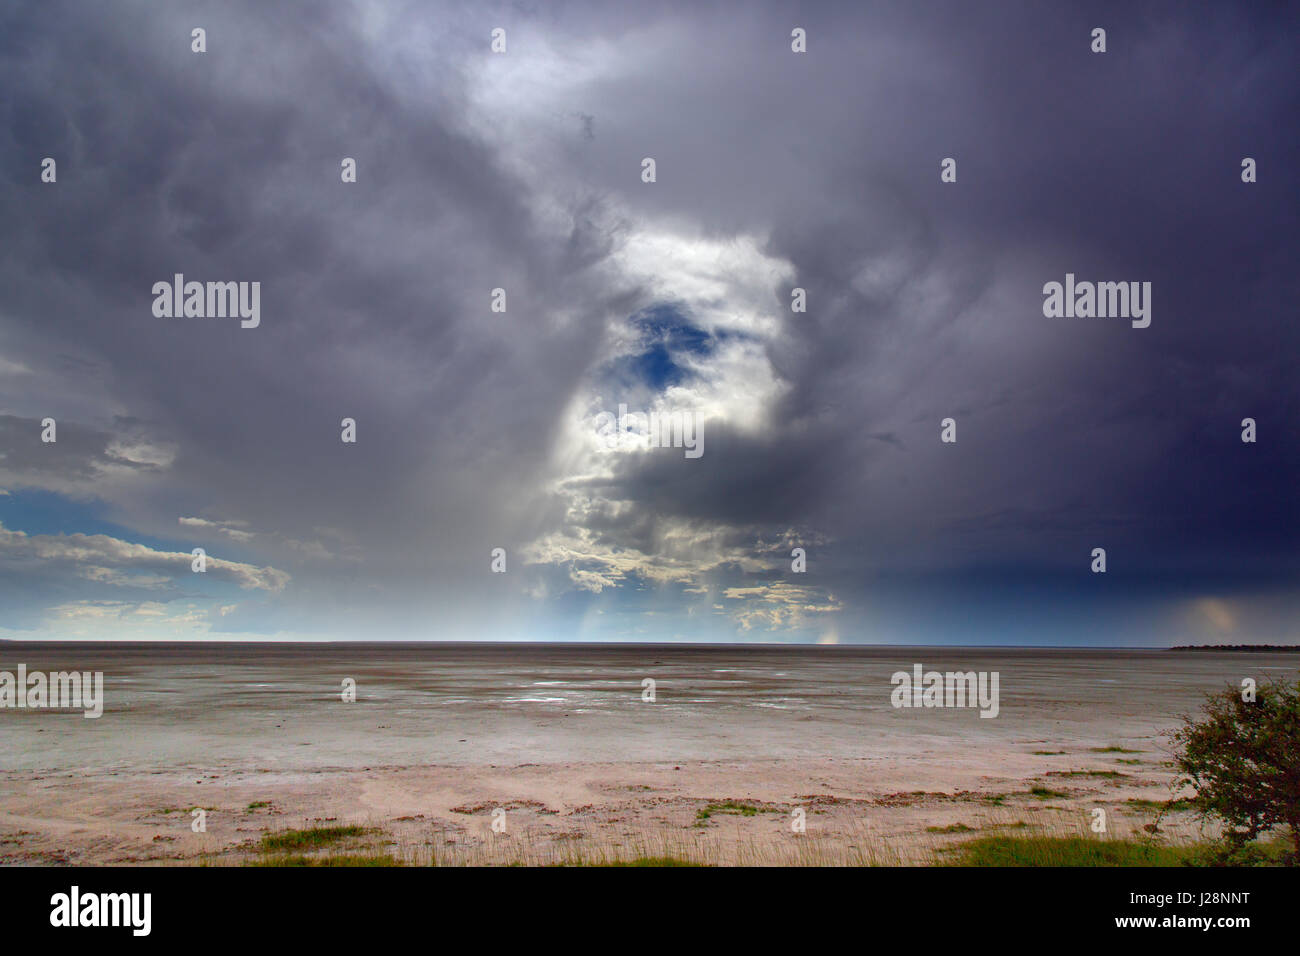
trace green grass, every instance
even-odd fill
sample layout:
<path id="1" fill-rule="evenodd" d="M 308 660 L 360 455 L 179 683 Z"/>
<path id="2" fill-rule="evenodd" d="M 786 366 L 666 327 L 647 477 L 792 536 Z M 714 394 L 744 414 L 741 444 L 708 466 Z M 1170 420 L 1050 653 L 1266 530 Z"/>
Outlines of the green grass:
<path id="1" fill-rule="evenodd" d="M 349 837 L 357 837 L 372 832 L 366 828 L 354 825 L 346 826 L 320 827 L 300 830 L 291 830 L 265 834 L 262 838 L 261 849 L 265 852 L 282 852 L 320 849 L 329 846 Z"/>
<path id="2" fill-rule="evenodd" d="M 606 865 L 618 867 L 695 867 L 704 866 L 702 864 L 678 858 L 662 857 L 642 857 L 629 861 L 620 861 L 612 862 Z"/>
<path id="3" fill-rule="evenodd" d="M 374 854 L 370 855 L 354 854 L 311 856 L 298 854 L 269 857 L 255 861 L 250 865 L 260 867 L 386 867 L 401 866 L 402 863 L 389 854 Z"/>
<path id="4" fill-rule="evenodd" d="M 1090 751 L 1096 753 L 1110 753 L 1133 754 L 1141 753 L 1143 751 L 1137 750 L 1127 749 L 1123 747 L 1113 745 L 1102 748 L 1090 748 Z"/>
<path id="5" fill-rule="evenodd" d="M 955 833 L 974 832 L 975 829 L 959 822 L 945 826 L 930 826 L 926 827 L 926 832 L 931 833 L 940 833 L 944 834 Z"/>
<path id="6" fill-rule="evenodd" d="M 1142 798 L 1130 798 L 1125 802 L 1135 809 L 1156 811 L 1160 810 L 1183 811 L 1193 809 L 1191 802 L 1185 799 L 1170 801 L 1158 801 Z"/>
<path id="7" fill-rule="evenodd" d="M 1253 843 L 1233 854 L 1225 855 L 1225 848 L 1220 844 L 1204 843 L 1182 846 L 1170 846 L 1147 839 L 1108 839 L 1081 837 L 1025 836 L 985 836 L 937 851 L 943 856 L 936 863 L 943 866 L 1071 867 L 1280 866 L 1288 861 L 1288 841 L 1279 838 Z"/>
<path id="8" fill-rule="evenodd" d="M 1072 770 L 1070 771 L 1056 771 L 1047 773 L 1049 776 L 1070 777 L 1098 777 L 1110 779 L 1124 778 L 1129 775 L 1118 771 L 1110 770 Z"/>
<path id="9" fill-rule="evenodd" d="M 1056 799 L 1068 797 L 1068 793 L 1052 790 L 1048 788 L 1036 786 L 1028 790 L 1029 794 L 1040 799 Z"/>
<path id="10" fill-rule="evenodd" d="M 1030 837 L 986 836 L 959 845 L 943 863 L 950 866 L 1053 867 L 1077 866 L 1082 867 L 1151 867 L 1184 865 L 1196 860 L 1198 848 L 1170 847 L 1148 841 L 1086 838 L 1082 837 Z"/>
<path id="11" fill-rule="evenodd" d="M 751 817 L 761 812 L 782 812 L 778 809 L 730 801 L 723 802 L 712 802 L 697 811 L 697 823 L 708 820 L 714 814 L 730 814 Z"/>
<path id="12" fill-rule="evenodd" d="M 705 867 L 711 864 L 698 862 L 679 857 L 660 855 L 658 856 L 643 856 L 625 860 L 619 859 L 606 859 L 601 857 L 587 858 L 579 856 L 543 864 L 547 868 L 589 867 L 650 868 L 683 867 Z M 531 864 L 521 862 L 507 864 L 512 867 L 525 867 Z"/>
<path id="13" fill-rule="evenodd" d="M 1033 755 L 1047 756 L 1050 755 L 1064 755 L 1068 752 L 1064 751 L 1032 751 Z"/>
<path id="14" fill-rule="evenodd" d="M 706 865 L 680 858 L 667 856 L 657 856 L 655 857 L 640 857 L 626 861 L 613 861 L 602 863 L 584 864 L 595 866 L 626 867 L 698 867 Z"/>

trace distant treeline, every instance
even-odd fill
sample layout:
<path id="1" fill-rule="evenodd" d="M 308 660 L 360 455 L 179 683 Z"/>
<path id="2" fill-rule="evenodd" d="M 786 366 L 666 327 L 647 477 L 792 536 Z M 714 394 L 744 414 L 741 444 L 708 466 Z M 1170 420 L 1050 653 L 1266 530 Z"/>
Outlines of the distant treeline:
<path id="1" fill-rule="evenodd" d="M 1245 652 L 1290 652 L 1295 653 L 1300 652 L 1300 645 L 1252 644 L 1254 645 L 1185 645 L 1173 647 L 1169 650 L 1178 651 L 1222 651 Z"/>

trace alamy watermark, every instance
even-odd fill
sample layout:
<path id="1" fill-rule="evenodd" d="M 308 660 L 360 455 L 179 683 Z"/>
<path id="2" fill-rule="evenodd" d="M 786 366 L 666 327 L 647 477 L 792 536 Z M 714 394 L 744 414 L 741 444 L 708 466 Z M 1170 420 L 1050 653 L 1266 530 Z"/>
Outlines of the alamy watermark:
<path id="1" fill-rule="evenodd" d="M 1152 282 L 1075 281 L 1074 273 L 1066 273 L 1064 284 L 1052 280 L 1043 286 L 1043 315 L 1050 318 L 1067 317 L 1128 318 L 1133 328 L 1147 328 L 1151 322 Z"/>
<path id="2" fill-rule="evenodd" d="M 33 709 L 59 709 L 82 710 L 86 719 L 98 719 L 103 713 L 103 672 L 28 672 L 25 664 L 19 664 L 16 673 L 0 670 L 0 708 Z"/>
<path id="3" fill-rule="evenodd" d="M 51 926 L 58 928 L 97 927 L 129 927 L 135 937 L 149 936 L 151 931 L 151 892 L 107 893 L 81 892 L 79 886 L 73 885 L 68 893 L 56 893 L 50 898 L 51 911 L 49 921 Z"/>
<path id="4" fill-rule="evenodd" d="M 920 663 L 914 665 L 912 672 L 898 671 L 891 676 L 891 683 L 896 686 L 891 695 L 891 702 L 894 708 L 954 708 L 979 707 L 981 718 L 995 718 L 999 712 L 999 672 L 952 672 L 924 671 Z"/>
<path id="5" fill-rule="evenodd" d="M 155 297 L 152 308 L 153 316 L 162 318 L 183 317 L 213 318 L 240 317 L 242 328 L 257 328 L 260 324 L 260 281 L 216 282 L 185 281 L 183 274 L 177 273 L 171 283 L 160 281 L 153 284 L 152 293 Z"/>
<path id="6" fill-rule="evenodd" d="M 703 453 L 703 423 L 694 411 L 628 412 L 627 405 L 620 403 L 617 416 L 605 410 L 595 416 L 596 429 L 608 449 L 633 448 L 683 448 L 685 458 L 698 459 Z"/>

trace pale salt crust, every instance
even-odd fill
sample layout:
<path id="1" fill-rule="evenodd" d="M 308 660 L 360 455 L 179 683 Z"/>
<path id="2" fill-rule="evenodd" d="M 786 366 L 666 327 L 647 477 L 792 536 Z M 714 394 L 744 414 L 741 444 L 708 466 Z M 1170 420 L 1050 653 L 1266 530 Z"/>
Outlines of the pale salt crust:
<path id="1" fill-rule="evenodd" d="M 943 846 L 978 832 L 1088 832 L 1094 808 L 1105 809 L 1109 835 L 1141 834 L 1156 814 L 1130 801 L 1168 799 L 1173 778 L 1166 732 L 1209 691 L 1252 677 L 1296 677 L 1297 662 L 1286 655 L 1138 651 L 899 648 L 435 647 L 99 647 L 0 645 L 0 665 L 104 670 L 106 711 L 98 721 L 52 712 L 0 711 L 0 863 L 237 863 L 255 857 L 262 832 L 355 822 L 377 829 L 355 846 L 415 862 L 549 862 L 571 854 L 612 858 L 663 852 L 718 863 L 928 863 Z M 940 670 L 997 670 L 1001 676 L 999 717 L 980 720 L 977 710 L 897 710 L 890 705 L 890 674 L 917 664 Z M 1198 837 L 1198 822 L 1187 812 L 1161 819 L 1161 836 L 1176 842 Z M 356 679 L 359 699 L 350 705 L 338 697 L 344 677 Z M 207 809 L 206 833 L 190 829 L 195 806 Z M 807 833 L 791 832 L 792 810 L 805 810 Z M 506 809 L 506 833 L 489 829 L 497 806 Z M 643 678 L 656 680 L 656 702 L 641 701 Z M 747 805 L 752 815 L 707 808 L 726 803 Z"/>

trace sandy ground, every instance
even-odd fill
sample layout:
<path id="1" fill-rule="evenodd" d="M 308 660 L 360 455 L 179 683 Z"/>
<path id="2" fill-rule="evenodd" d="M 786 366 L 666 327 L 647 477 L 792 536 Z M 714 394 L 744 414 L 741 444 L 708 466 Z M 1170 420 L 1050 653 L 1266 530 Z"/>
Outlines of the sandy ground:
<path id="1" fill-rule="evenodd" d="M 376 831 L 357 843 L 419 863 L 549 862 L 573 853 L 590 859 L 669 854 L 719 863 L 926 863 L 944 846 L 980 833 L 1015 832 L 1086 833 L 1095 807 L 1105 809 L 1109 835 L 1137 834 L 1156 814 L 1127 801 L 1167 799 L 1172 778 L 1162 753 L 1102 754 L 1084 750 L 1056 755 L 982 754 L 977 762 L 959 753 L 927 765 L 891 759 L 707 761 L 673 764 L 624 763 L 321 769 L 313 771 L 113 772 L 93 775 L 8 773 L 1 778 L 0 863 L 163 864 L 182 862 L 240 863 L 259 856 L 257 845 L 263 832 L 359 823 Z M 1161 820 L 1161 834 L 1175 842 L 1196 837 L 1197 824 L 1191 813 L 1178 813 Z M 192 833 L 191 809 L 206 808 L 206 833 Z M 504 808 L 505 833 L 492 832 L 493 810 Z M 805 810 L 806 831 L 797 835 L 792 828 L 796 808 Z M 1066 796 L 1032 796 L 1033 786 Z M 1083 775 L 1078 771 L 1124 774 L 1118 777 Z M 752 814 L 717 804 L 750 806 Z"/>
<path id="2" fill-rule="evenodd" d="M 671 855 L 717 863 L 928 863 L 957 841 L 992 832 L 1086 834 L 1099 807 L 1111 837 L 1145 833 L 1156 811 L 1138 802 L 1168 800 L 1173 780 L 1167 732 L 1209 692 L 1243 678 L 1295 675 L 1295 657 L 1126 651 L 874 649 L 450 648 L 380 646 L 91 648 L 8 644 L 0 648 L 0 665 L 103 670 L 106 702 L 102 718 L 31 710 L 0 710 L 0 864 L 230 864 L 260 859 L 263 833 L 350 823 L 373 829 L 332 849 L 384 854 L 415 863 L 529 863 Z M 890 673 L 914 664 L 1001 673 L 1001 709 L 994 720 L 970 710 L 893 708 Z M 1198 819 L 1183 811 L 1161 818 L 1159 838 L 1177 842 L 1198 837 Z M 340 680 L 356 678 L 358 701 L 340 702 Z M 192 832 L 192 809 L 206 809 L 206 832 Z M 641 699 L 646 675 L 658 681 L 655 703 Z M 496 809 L 504 810 L 504 833 L 491 829 Z M 806 831 L 791 828 L 802 809 Z"/>

